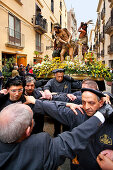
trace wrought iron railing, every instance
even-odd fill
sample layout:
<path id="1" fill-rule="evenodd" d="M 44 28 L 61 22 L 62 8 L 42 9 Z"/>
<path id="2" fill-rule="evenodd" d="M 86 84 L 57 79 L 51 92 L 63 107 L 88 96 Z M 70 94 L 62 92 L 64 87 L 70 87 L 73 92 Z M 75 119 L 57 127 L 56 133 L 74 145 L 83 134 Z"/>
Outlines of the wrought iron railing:
<path id="1" fill-rule="evenodd" d="M 25 43 L 25 38 L 24 34 L 22 34 L 19 32 L 15 30 L 8 27 L 7 30 L 7 35 L 8 39 L 7 37 L 8 40 L 6 44 L 12 45 L 20 47 L 23 47 L 24 49 Z"/>
<path id="2" fill-rule="evenodd" d="M 39 26 L 47 32 L 47 30 L 48 26 L 47 21 L 45 18 L 36 16 L 37 15 L 33 15 L 33 23 L 35 26 Z"/>
<path id="3" fill-rule="evenodd" d="M 43 52 L 44 50 L 44 44 L 42 42 L 40 45 L 36 45 L 36 50 L 39 52 Z"/>

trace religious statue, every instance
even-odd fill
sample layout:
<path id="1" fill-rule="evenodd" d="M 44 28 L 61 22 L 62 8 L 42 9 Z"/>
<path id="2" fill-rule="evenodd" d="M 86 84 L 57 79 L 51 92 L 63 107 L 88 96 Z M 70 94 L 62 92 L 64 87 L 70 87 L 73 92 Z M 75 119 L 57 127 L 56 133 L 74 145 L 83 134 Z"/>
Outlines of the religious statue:
<path id="1" fill-rule="evenodd" d="M 55 35 L 54 33 L 54 38 L 55 46 L 54 44 L 55 49 L 59 49 L 60 50 L 60 54 L 61 62 L 65 61 L 64 60 L 64 56 L 66 52 L 69 54 L 71 60 L 73 61 L 73 50 L 74 44 L 71 39 L 72 39 L 72 36 L 69 31 L 65 28 L 61 29 L 61 26 L 57 23 L 55 24 L 54 25 L 54 29 Z"/>
<path id="2" fill-rule="evenodd" d="M 89 20 L 89 21 L 85 23 L 83 22 L 81 22 L 81 24 L 79 28 L 78 29 L 79 33 L 80 31 L 79 38 L 79 43 L 82 44 L 82 55 L 84 56 L 85 53 L 87 53 L 88 47 L 88 39 L 87 30 L 88 24 L 92 24 L 92 20 Z"/>

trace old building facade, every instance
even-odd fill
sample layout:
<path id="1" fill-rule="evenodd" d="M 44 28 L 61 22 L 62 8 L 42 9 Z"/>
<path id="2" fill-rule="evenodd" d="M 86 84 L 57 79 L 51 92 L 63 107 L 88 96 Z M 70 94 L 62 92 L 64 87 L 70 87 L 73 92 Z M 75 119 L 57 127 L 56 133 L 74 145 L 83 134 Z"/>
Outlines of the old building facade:
<path id="1" fill-rule="evenodd" d="M 0 66 L 2 66 L 5 57 L 6 58 L 15 57 L 18 64 L 19 65 L 21 64 L 26 65 L 27 63 L 32 64 L 34 60 L 38 62 L 46 55 L 47 55 L 51 58 L 52 54 L 53 40 L 52 38 L 53 24 L 57 22 L 61 24 L 62 27 L 67 27 L 67 11 L 64 0 L 33 0 L 29 1 L 23 0 L 0 0 L 0 17 L 0 30 L 0 35 L 1 39 L 0 44 Z"/>
<path id="2" fill-rule="evenodd" d="M 97 55 L 97 59 L 100 60 L 108 66 L 108 67 L 113 68 L 113 1 L 111 0 L 99 0 L 98 6 L 97 8 L 97 12 L 98 16 L 95 28 L 95 41 L 94 50 L 95 50 Z"/>

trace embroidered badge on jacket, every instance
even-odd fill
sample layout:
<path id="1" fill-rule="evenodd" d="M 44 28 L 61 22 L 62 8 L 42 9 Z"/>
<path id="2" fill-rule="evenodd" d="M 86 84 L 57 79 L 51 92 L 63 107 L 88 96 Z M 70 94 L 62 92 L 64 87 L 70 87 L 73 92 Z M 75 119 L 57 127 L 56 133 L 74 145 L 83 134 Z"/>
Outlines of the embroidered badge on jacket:
<path id="1" fill-rule="evenodd" d="M 64 89 L 68 88 L 67 84 L 66 86 L 65 84 Z"/>
<path id="2" fill-rule="evenodd" d="M 104 144 L 111 145 L 112 145 L 112 140 L 108 135 L 104 134 L 103 136 L 100 136 L 100 142 Z"/>

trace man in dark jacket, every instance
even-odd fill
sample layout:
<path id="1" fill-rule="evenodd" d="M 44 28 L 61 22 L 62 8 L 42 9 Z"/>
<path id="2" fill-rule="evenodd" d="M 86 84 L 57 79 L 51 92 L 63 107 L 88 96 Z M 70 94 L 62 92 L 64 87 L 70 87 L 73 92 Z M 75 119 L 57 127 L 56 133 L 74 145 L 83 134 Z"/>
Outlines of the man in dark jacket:
<path id="1" fill-rule="evenodd" d="M 46 113 L 50 115 L 62 123 L 69 126 L 70 128 L 70 130 L 75 127 L 81 124 L 92 116 L 103 106 L 103 102 L 102 97 L 104 97 L 104 94 L 97 90 L 85 88 L 83 89 L 82 90 L 82 101 L 84 112 L 84 114 L 80 114 L 82 113 L 78 110 L 76 110 L 76 111 L 78 115 L 75 115 L 73 111 L 69 108 L 66 107 L 67 104 L 63 102 L 57 101 L 47 101 L 33 100 L 33 103 L 35 103 L 35 109 L 40 111 L 40 113 L 42 109 L 42 113 Z M 108 118 L 103 125 L 103 126 L 100 131 L 93 136 L 92 137 L 86 149 L 85 149 L 81 152 L 77 152 L 78 158 L 78 163 L 80 165 L 73 165 L 72 170 L 77 169 L 75 168 L 82 170 L 80 169 L 87 170 L 98 170 L 99 168 L 98 163 L 97 165 L 96 159 L 97 155 L 103 150 L 109 148 L 109 149 L 113 149 L 112 140 L 113 142 L 113 137 L 112 133 L 113 129 L 113 123 L 112 118 Z M 108 107 L 108 108 L 104 108 L 103 111 L 105 111 L 105 110 L 109 113 L 109 106 L 112 114 L 113 110 L 113 108 L 109 105 L 104 105 Z M 73 162 L 77 162 L 77 161 L 73 161 Z"/>
<path id="2" fill-rule="evenodd" d="M 71 93 L 71 88 L 72 84 L 77 87 L 80 88 L 81 86 L 80 82 L 78 81 L 74 81 L 72 82 L 70 78 L 70 81 L 65 78 L 64 75 L 65 70 L 63 69 L 57 69 L 52 72 L 55 74 L 55 78 L 49 80 L 44 87 L 44 90 L 45 98 L 50 100 L 51 98 L 52 100 L 52 92 L 57 92 L 62 93 L 60 92 L 67 93 Z M 54 127 L 55 131 L 54 132 L 54 136 L 57 136 L 60 132 L 61 134 L 61 125 L 58 121 L 54 120 Z M 63 125 L 63 129 L 64 131 L 68 129 L 68 127 L 64 126 Z"/>
<path id="3" fill-rule="evenodd" d="M 26 99 L 25 100 L 24 94 L 29 96 L 29 95 L 33 96 L 37 99 L 41 97 L 42 97 L 42 93 L 41 93 L 36 89 L 35 88 L 35 79 L 33 77 L 27 76 L 25 81 L 22 80 L 21 77 L 17 76 L 13 78 L 11 78 L 9 79 L 6 84 L 7 89 L 7 93 L 6 95 L 2 94 L 0 94 L 0 110 L 1 110 L 8 105 L 11 104 L 18 102 L 20 102 L 24 103 Z M 40 114 L 35 114 L 37 112 L 34 112 L 34 116 L 35 123 L 32 133 L 38 133 L 43 131 L 44 121 L 44 116 Z M 33 109 L 33 105 L 31 103 L 30 105 L 31 109 Z M 25 89 L 24 91 L 24 87 L 25 85 Z"/>
<path id="4" fill-rule="evenodd" d="M 29 106 L 23 104 L 15 103 L 17 104 L 12 104 L 6 107 L 1 111 L 0 116 L 0 169 L 5 170 L 20 170 L 24 169 L 29 170 L 36 170 L 34 169 L 41 170 L 55 170 L 59 165 L 63 164 L 64 161 L 66 157 L 73 159 L 75 156 L 76 152 L 78 152 L 84 150 L 87 146 L 90 138 L 100 127 L 102 123 L 104 123 L 105 118 L 104 117 L 101 113 L 98 113 L 78 127 L 73 129 L 72 132 L 65 132 L 61 134 L 57 137 L 55 138 L 51 138 L 49 134 L 45 133 L 41 133 L 32 135 L 30 135 L 33 127 L 33 113 Z"/>
<path id="5" fill-rule="evenodd" d="M 6 82 L 7 93 L 6 95 L 2 94 L 0 94 L 0 111 L 5 107 L 8 105 L 18 102 L 23 102 L 21 103 L 25 102 L 25 99 L 23 93 L 23 83 L 20 77 L 17 76 L 17 77 L 12 78 L 8 79 L 7 84 Z"/>
<path id="6" fill-rule="evenodd" d="M 36 99 L 38 99 L 43 96 L 43 92 L 41 92 L 37 89 L 35 87 L 36 80 L 31 76 L 26 76 L 25 81 L 25 89 L 24 94 L 28 96 L 32 96 Z M 32 133 L 38 133 L 43 131 L 44 121 L 44 115 L 40 114 L 36 114 L 36 112 L 34 112 L 33 116 L 35 123 Z M 33 109 L 33 107 L 31 103 L 30 107 Z"/>

